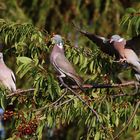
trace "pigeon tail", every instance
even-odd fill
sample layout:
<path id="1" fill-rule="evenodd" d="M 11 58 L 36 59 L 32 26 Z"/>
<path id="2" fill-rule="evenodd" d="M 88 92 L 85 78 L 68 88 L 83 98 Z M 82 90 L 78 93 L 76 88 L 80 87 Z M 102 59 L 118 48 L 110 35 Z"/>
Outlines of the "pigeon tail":
<path id="1" fill-rule="evenodd" d="M 135 72 L 135 76 L 138 82 L 139 81 L 140 83 L 140 61 L 136 61 L 135 64 L 134 62 L 132 67 Z"/>
<path id="2" fill-rule="evenodd" d="M 132 67 L 136 72 L 136 74 L 140 74 L 140 63 L 137 61 L 135 61 L 132 63 L 129 64 L 133 66 Z"/>
<path id="3" fill-rule="evenodd" d="M 79 76 L 75 75 L 71 75 L 71 77 L 76 83 L 80 89 L 84 92 L 85 92 L 85 91 L 82 86 L 83 84 L 83 79 Z"/>

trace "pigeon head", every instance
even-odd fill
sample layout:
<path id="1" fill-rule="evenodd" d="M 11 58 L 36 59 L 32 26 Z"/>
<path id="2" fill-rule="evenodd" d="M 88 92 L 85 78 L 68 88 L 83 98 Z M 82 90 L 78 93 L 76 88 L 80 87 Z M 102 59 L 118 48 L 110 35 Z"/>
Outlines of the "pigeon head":
<path id="1" fill-rule="evenodd" d="M 120 42 L 124 41 L 124 38 L 123 38 L 118 35 L 113 35 L 110 40 L 110 43 L 115 42 Z"/>
<path id="2" fill-rule="evenodd" d="M 58 46 L 59 48 L 63 49 L 64 42 L 61 36 L 59 35 L 53 35 L 52 39 L 51 37 L 52 43 L 53 44 L 54 44 Z"/>
<path id="3" fill-rule="evenodd" d="M 0 60 L 3 60 L 3 53 L 0 52 Z"/>

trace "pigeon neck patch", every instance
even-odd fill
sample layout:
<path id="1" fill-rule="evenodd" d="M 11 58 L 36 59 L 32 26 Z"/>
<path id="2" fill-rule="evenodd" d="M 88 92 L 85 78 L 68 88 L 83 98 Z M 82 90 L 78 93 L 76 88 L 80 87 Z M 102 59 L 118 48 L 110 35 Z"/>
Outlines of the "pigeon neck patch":
<path id="1" fill-rule="evenodd" d="M 61 49 L 63 49 L 63 43 L 59 43 L 59 44 L 56 45 Z"/>
<path id="2" fill-rule="evenodd" d="M 121 38 L 117 41 L 120 42 L 124 41 L 124 38 Z"/>

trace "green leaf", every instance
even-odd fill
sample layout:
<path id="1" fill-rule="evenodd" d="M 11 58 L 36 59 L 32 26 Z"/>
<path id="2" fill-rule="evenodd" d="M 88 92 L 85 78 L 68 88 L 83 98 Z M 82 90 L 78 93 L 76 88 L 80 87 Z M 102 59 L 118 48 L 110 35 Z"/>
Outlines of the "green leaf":
<path id="1" fill-rule="evenodd" d="M 78 104 L 78 99 L 76 98 L 74 98 L 74 107 L 77 108 Z"/>
<path id="2" fill-rule="evenodd" d="M 8 44 L 8 35 L 6 35 L 5 38 L 5 44 Z"/>
<path id="3" fill-rule="evenodd" d="M 100 132 L 97 132 L 95 135 L 94 140 L 99 140 L 100 138 Z"/>
<path id="4" fill-rule="evenodd" d="M 16 73 L 17 74 L 23 69 L 24 65 L 20 65 L 17 70 Z"/>
<path id="5" fill-rule="evenodd" d="M 42 126 L 38 126 L 37 130 L 38 136 L 38 140 L 41 140 L 42 138 L 42 134 L 44 133 L 42 133 L 44 126 L 45 125 L 40 125 Z"/>
<path id="6" fill-rule="evenodd" d="M 119 119 L 117 115 L 115 122 L 115 125 L 118 126 L 119 124 Z"/>
<path id="7" fill-rule="evenodd" d="M 33 62 L 32 61 L 32 59 L 28 57 L 17 57 L 17 62 L 19 63 L 20 62 L 26 64 Z"/>
<path id="8" fill-rule="evenodd" d="M 53 121 L 52 116 L 48 115 L 47 118 L 48 124 L 51 128 L 53 124 Z"/>
<path id="9" fill-rule="evenodd" d="M 79 61 L 79 56 L 74 56 L 73 61 L 74 64 L 76 65 Z"/>
<path id="10" fill-rule="evenodd" d="M 140 18 L 139 16 L 136 22 L 135 28 L 137 35 L 140 33 L 139 28 L 140 30 Z"/>
<path id="11" fill-rule="evenodd" d="M 1 106 L 5 111 L 6 103 L 6 96 L 4 94 L 1 98 Z"/>
<path id="12" fill-rule="evenodd" d="M 90 67 L 90 71 L 93 72 L 93 66 L 94 62 L 92 61 L 91 60 Z"/>
<path id="13" fill-rule="evenodd" d="M 98 98 L 97 91 L 96 93 L 93 89 L 92 91 L 92 95 L 94 98 Z"/>
<path id="14" fill-rule="evenodd" d="M 83 59 L 84 62 L 81 67 L 80 70 L 81 70 L 87 66 L 88 62 L 87 58 L 85 57 L 84 61 Z"/>
<path id="15" fill-rule="evenodd" d="M 129 33 L 133 33 L 131 32 L 132 30 L 131 31 L 132 27 L 131 29 L 132 22 L 133 21 L 129 20 L 128 25 L 127 32 Z"/>
<path id="16" fill-rule="evenodd" d="M 130 18 L 130 16 L 129 15 L 125 15 L 122 19 L 122 20 L 120 24 L 120 25 L 124 27 L 127 23 Z"/>
<path id="17" fill-rule="evenodd" d="M 20 79 L 21 78 L 28 72 L 30 72 L 28 71 L 32 69 L 33 68 L 29 65 L 26 65 L 23 69 L 20 75 Z"/>
<path id="18" fill-rule="evenodd" d="M 79 57 L 80 61 L 80 65 L 82 65 L 84 60 L 84 58 L 82 54 L 80 54 L 80 59 Z"/>
<path id="19" fill-rule="evenodd" d="M 131 14 L 136 12 L 137 11 L 133 8 L 127 8 L 126 10 L 126 14 L 127 13 Z"/>

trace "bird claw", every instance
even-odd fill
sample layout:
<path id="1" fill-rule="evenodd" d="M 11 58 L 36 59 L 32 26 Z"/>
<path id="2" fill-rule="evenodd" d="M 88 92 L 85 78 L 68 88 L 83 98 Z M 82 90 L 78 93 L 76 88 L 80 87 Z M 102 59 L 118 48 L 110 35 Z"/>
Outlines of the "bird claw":
<path id="1" fill-rule="evenodd" d="M 127 63 L 126 58 L 120 58 L 119 62 L 122 63 L 126 63 L 126 61 Z"/>

